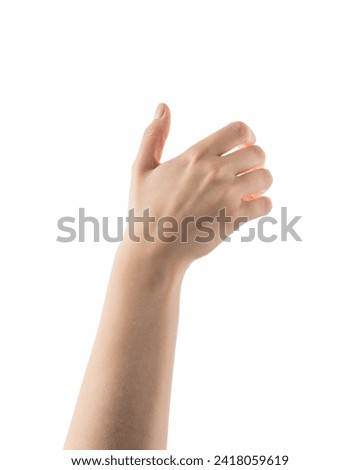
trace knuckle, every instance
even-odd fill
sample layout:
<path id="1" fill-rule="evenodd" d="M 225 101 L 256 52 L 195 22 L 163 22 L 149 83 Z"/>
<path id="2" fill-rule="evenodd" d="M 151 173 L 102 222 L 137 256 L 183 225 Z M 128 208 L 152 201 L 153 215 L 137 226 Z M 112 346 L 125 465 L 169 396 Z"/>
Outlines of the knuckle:
<path id="1" fill-rule="evenodd" d="M 244 123 L 240 121 L 235 121 L 231 123 L 230 124 L 230 128 L 231 126 L 234 132 L 234 133 L 240 137 L 242 137 L 247 136 L 249 132 L 248 130 L 248 126 Z"/>
<path id="2" fill-rule="evenodd" d="M 165 138 L 163 130 L 157 126 L 150 124 L 145 130 L 143 134 L 144 137 L 147 138 L 155 137 L 159 139 L 163 139 Z"/>
<path id="3" fill-rule="evenodd" d="M 197 162 L 201 159 L 203 154 L 203 150 L 198 146 L 195 144 L 186 151 L 184 155 L 188 160 L 191 163 Z"/>
<path id="4" fill-rule="evenodd" d="M 212 183 L 217 182 L 221 183 L 228 180 L 228 172 L 226 166 L 222 165 L 222 163 L 219 157 L 210 157 L 203 160 L 203 173 L 205 176 L 206 181 Z"/>
<path id="5" fill-rule="evenodd" d="M 263 164 L 265 161 L 265 154 L 264 150 L 260 147 L 256 145 L 255 144 L 252 148 L 256 156 L 256 158 L 259 164 Z"/>
<path id="6" fill-rule="evenodd" d="M 269 170 L 265 169 L 262 169 L 259 173 L 262 180 L 262 186 L 267 188 L 267 187 L 271 186 L 273 179 L 271 174 Z"/>
<path id="7" fill-rule="evenodd" d="M 211 182 L 212 181 L 216 181 L 220 176 L 220 169 L 218 165 L 212 164 L 208 169 L 208 176 Z"/>
<path id="8" fill-rule="evenodd" d="M 272 203 L 270 198 L 264 197 L 263 200 L 263 213 L 266 214 L 270 212 L 272 208 Z"/>

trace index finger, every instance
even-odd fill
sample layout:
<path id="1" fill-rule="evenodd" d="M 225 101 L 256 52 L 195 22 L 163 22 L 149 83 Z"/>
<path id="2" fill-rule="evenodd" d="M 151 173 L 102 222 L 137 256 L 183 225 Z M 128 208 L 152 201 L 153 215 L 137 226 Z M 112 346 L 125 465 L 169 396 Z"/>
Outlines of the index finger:
<path id="1" fill-rule="evenodd" d="M 236 121 L 231 123 L 195 144 L 195 147 L 204 153 L 208 153 L 220 156 L 233 149 L 237 146 L 244 147 L 254 144 L 257 139 L 251 129 L 245 123 Z"/>

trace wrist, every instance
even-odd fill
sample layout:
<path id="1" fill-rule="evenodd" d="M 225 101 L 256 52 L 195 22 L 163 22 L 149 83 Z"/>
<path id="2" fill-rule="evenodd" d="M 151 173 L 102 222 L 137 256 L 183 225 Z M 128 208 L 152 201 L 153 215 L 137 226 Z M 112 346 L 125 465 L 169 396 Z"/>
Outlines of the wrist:
<path id="1" fill-rule="evenodd" d="M 135 270 L 140 278 L 152 281 L 157 288 L 164 284 L 168 287 L 173 284 L 181 283 L 189 263 L 187 263 L 176 255 L 175 250 L 169 247 L 165 250 L 158 243 L 154 243 L 143 241 L 138 242 L 131 240 L 126 236 L 119 246 L 116 254 L 115 263 L 125 272 L 131 272 Z"/>

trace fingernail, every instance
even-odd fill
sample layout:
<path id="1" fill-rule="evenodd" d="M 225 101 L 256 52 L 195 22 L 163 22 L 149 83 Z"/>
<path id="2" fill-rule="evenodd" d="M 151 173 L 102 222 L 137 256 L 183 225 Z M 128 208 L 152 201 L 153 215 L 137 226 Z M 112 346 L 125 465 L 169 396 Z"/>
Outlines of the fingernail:
<path id="1" fill-rule="evenodd" d="M 157 107 L 154 115 L 154 119 L 159 119 L 163 116 L 165 109 L 165 107 L 163 103 L 160 103 Z"/>

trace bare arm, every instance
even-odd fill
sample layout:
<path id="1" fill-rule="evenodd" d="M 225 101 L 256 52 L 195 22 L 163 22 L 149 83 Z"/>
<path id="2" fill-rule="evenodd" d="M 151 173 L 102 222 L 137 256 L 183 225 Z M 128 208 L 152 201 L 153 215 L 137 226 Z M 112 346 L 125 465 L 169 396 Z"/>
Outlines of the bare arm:
<path id="1" fill-rule="evenodd" d="M 168 413 L 173 362 L 179 306 L 179 294 L 182 275 L 182 271 L 169 273 L 154 261 L 147 262 L 129 247 L 124 244 L 118 250 L 114 264 L 103 313 L 95 343 L 91 356 L 66 444 L 66 448 L 86 449 L 164 449 L 166 444 Z"/>
<path id="2" fill-rule="evenodd" d="M 222 241 L 224 228 L 229 236 L 243 221 L 243 217 L 250 219 L 266 214 L 272 208 L 269 199 L 259 195 L 271 185 L 271 174 L 263 169 L 264 153 L 259 147 L 253 145 L 255 137 L 248 127 L 241 123 L 232 123 L 198 143 L 173 160 L 160 165 L 160 158 L 170 125 L 170 111 L 165 105 L 160 105 L 157 116 L 145 132 L 138 156 L 134 164 L 129 209 L 134 209 L 135 216 L 142 216 L 147 209 L 156 222 L 149 223 L 147 231 L 139 224 L 129 227 L 116 255 L 98 331 L 65 445 L 65 449 L 166 449 L 168 417 L 181 285 L 184 274 L 193 260 L 208 253 Z M 211 236 L 195 223 L 181 223 L 190 216 L 197 220 L 201 217 L 210 217 L 205 224 L 213 232 Z M 224 207 L 229 218 L 221 223 L 215 219 Z M 161 217 L 172 217 L 172 221 L 159 223 Z M 174 232 L 158 232 L 170 225 Z M 226 156 L 220 156 L 236 147 L 236 151 Z"/>

